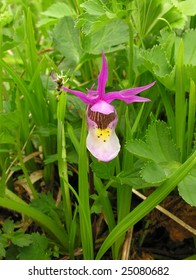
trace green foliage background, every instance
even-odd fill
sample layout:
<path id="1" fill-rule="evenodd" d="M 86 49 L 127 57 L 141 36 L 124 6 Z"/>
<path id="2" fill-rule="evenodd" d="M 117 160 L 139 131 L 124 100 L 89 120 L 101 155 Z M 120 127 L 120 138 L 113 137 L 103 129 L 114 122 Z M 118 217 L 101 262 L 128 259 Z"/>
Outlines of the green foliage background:
<path id="1" fill-rule="evenodd" d="M 0 231 L 0 257 L 7 259 L 57 259 L 62 257 L 77 258 L 77 249 L 82 247 L 82 259 L 120 258 L 126 232 L 145 216 L 172 191 L 177 192 L 191 206 L 196 206 L 196 151 L 195 147 L 196 69 L 196 8 L 194 0 L 134 0 L 130 1 L 122 0 L 31 1 L 19 0 L 15 1 L 3 0 L 0 5 L 0 172 L 0 206 L 21 215 L 16 222 L 6 218 Z M 97 78 L 101 65 L 101 51 L 106 54 L 109 70 L 108 91 L 141 86 L 156 80 L 156 86 L 142 94 L 152 100 L 147 104 L 135 103 L 128 106 L 120 102 L 114 102 L 119 116 L 117 131 L 122 147 L 119 157 L 107 164 L 98 161 L 87 154 L 85 143 L 86 136 L 85 105 L 74 96 L 59 91 L 51 78 L 51 72 L 58 74 L 62 72 L 66 86 L 83 91 L 97 83 Z M 93 232 L 93 216 L 103 214 L 107 229 L 101 244 Z M 143 191 L 152 186 L 154 191 L 146 200 L 133 209 L 132 204 L 132 187 Z M 29 227 L 18 226 L 20 221 L 23 225 L 29 220 L 37 225 L 31 233 Z M 16 184 L 19 180 L 22 194 L 17 191 Z M 36 172 L 41 175 L 34 180 Z"/>

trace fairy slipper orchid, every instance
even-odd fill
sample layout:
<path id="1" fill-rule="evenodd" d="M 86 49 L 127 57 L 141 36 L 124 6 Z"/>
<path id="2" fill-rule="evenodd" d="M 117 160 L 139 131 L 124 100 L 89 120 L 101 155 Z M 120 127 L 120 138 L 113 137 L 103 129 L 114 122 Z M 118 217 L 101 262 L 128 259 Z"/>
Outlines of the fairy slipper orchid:
<path id="1" fill-rule="evenodd" d="M 86 113 L 88 129 L 88 134 L 86 142 L 87 149 L 91 152 L 91 154 L 99 160 L 106 162 L 111 160 L 115 158 L 118 154 L 120 150 L 120 145 L 119 140 L 115 132 L 115 128 L 117 123 L 118 118 L 117 113 L 114 107 L 110 103 L 115 99 L 122 100 L 128 104 L 135 102 L 146 102 L 151 101 L 147 98 L 137 96 L 137 94 L 143 91 L 148 89 L 153 86 L 155 82 L 141 87 L 134 88 L 111 92 L 105 94 L 105 88 L 108 77 L 108 69 L 106 59 L 104 53 L 102 53 L 102 68 L 100 73 L 98 77 L 98 85 L 96 90 L 90 89 L 87 94 L 80 91 L 70 89 L 64 86 L 60 87 L 65 91 L 73 94 L 80 98 L 83 102 L 87 104 L 87 108 Z"/>

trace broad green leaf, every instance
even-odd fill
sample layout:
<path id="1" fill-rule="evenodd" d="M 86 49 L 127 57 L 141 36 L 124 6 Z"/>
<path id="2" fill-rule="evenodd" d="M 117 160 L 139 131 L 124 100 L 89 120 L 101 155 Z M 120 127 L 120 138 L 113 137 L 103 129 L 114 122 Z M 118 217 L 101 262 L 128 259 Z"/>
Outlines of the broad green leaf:
<path id="1" fill-rule="evenodd" d="M 151 147 L 148 147 L 147 143 L 146 143 L 141 140 L 132 140 L 134 141 L 127 142 L 126 149 L 127 147 L 128 151 L 138 156 L 139 157 L 146 159 L 151 159 L 153 160 L 154 158 L 152 154 L 152 152 L 150 148 Z"/>
<path id="2" fill-rule="evenodd" d="M 129 34 L 128 25 L 122 21 L 118 19 L 114 19 L 110 21 L 103 27 L 98 31 L 85 37 L 84 45 L 85 47 L 86 52 L 93 54 L 99 54 L 104 50 L 105 53 L 115 51 L 124 48 L 122 44 L 128 42 L 129 38 Z"/>
<path id="3" fill-rule="evenodd" d="M 135 9 L 133 15 L 133 17 L 135 24 L 136 29 L 142 38 L 145 38 L 147 35 L 152 29 L 156 24 L 160 15 L 162 8 L 162 1 L 160 0 L 156 0 L 148 1 L 143 0 L 139 1 L 134 1 Z M 150 14 L 149 12 L 150 10 Z"/>
<path id="4" fill-rule="evenodd" d="M 31 236 L 32 242 L 29 246 L 21 248 L 21 252 L 19 253 L 18 258 L 21 260 L 50 260 L 48 248 L 48 241 L 46 237 L 41 235 L 38 233 L 32 233 Z"/>
<path id="5" fill-rule="evenodd" d="M 14 222 L 11 220 L 5 220 L 3 224 L 2 231 L 7 234 L 11 234 L 14 230 Z"/>
<path id="6" fill-rule="evenodd" d="M 164 49 L 160 44 L 159 46 L 155 46 L 150 50 L 141 50 L 140 55 L 146 68 L 164 85 L 168 88 L 168 89 L 173 90 L 175 86 L 174 79 L 175 81 L 175 73 L 174 68 L 170 63 L 168 60 L 168 55 L 172 56 L 171 51 L 172 53 L 172 46 L 170 46 L 171 50 L 169 55 L 169 51 L 166 52 L 166 49 L 169 50 L 169 44 L 168 46 L 164 45 Z"/>
<path id="7" fill-rule="evenodd" d="M 168 63 L 170 63 L 170 69 L 174 64 L 175 59 L 174 55 L 175 45 L 176 35 L 174 31 L 166 29 L 164 29 L 160 31 L 160 36 L 158 37 L 159 45 L 161 48 L 165 56 Z"/>
<path id="8" fill-rule="evenodd" d="M 16 138 L 14 136 L 10 135 L 8 131 L 4 131 L 0 133 L 0 143 L 3 144 L 11 144 L 15 145 L 16 143 Z"/>
<path id="9" fill-rule="evenodd" d="M 1 10 L 0 24 L 2 27 L 7 25 L 11 23 L 13 20 L 14 16 L 11 11 L 11 9 L 7 7 L 7 8 L 4 12 L 2 8 Z"/>
<path id="10" fill-rule="evenodd" d="M 183 37 L 184 53 L 184 64 L 187 65 L 196 65 L 196 30 L 188 30 L 183 34 L 182 39 Z M 179 40 L 176 40 L 176 52 L 175 56 L 177 56 L 178 47 L 179 43 Z"/>
<path id="11" fill-rule="evenodd" d="M 169 26 L 168 25 L 174 29 L 175 28 L 181 29 L 184 28 L 186 21 L 187 18 L 186 17 L 174 4 L 173 6 L 170 0 L 166 0 L 168 1 L 162 1 L 163 3 L 163 11 L 161 15 L 160 20 L 162 17 L 165 21 L 167 25 L 165 26 Z M 157 27 L 159 27 L 158 25 Z"/>
<path id="12" fill-rule="evenodd" d="M 162 28 L 166 26 L 170 26 L 170 28 L 183 28 L 185 24 L 186 20 L 186 18 L 179 10 L 176 6 L 171 3 L 171 1 L 155 0 L 148 1 L 144 0 L 139 0 L 141 1 L 135 1 L 135 9 L 133 15 L 134 20 L 135 24 L 135 27 L 141 38 L 144 39 L 147 35 L 152 34 L 158 34 Z"/>
<path id="13" fill-rule="evenodd" d="M 85 14 L 77 20 L 76 26 L 82 28 L 82 32 L 86 35 L 92 34 L 98 31 L 104 27 L 110 20 L 107 16 L 108 15 L 104 14 L 100 16 L 95 16 L 90 14 L 86 14 L 85 12 Z"/>
<path id="14" fill-rule="evenodd" d="M 0 115 L 0 144 L 16 144 L 16 138 L 18 130 L 19 126 L 20 128 L 19 120 L 19 116 L 18 112 L 14 111 L 16 112 L 2 113 Z"/>
<path id="15" fill-rule="evenodd" d="M 31 205 L 33 207 L 50 217 L 61 227 L 62 225 L 59 214 L 62 214 L 57 207 L 56 208 L 55 202 L 53 198 L 51 193 L 43 194 L 45 193 L 40 193 L 38 198 L 32 200 Z"/>
<path id="16" fill-rule="evenodd" d="M 141 157 L 147 160 L 151 160 L 155 162 L 156 163 L 160 163 L 178 161 L 180 157 L 179 152 L 174 144 L 171 136 L 170 131 L 165 123 L 160 121 L 157 121 L 149 125 L 148 129 L 146 133 L 146 141 L 144 142 L 140 140 L 135 140 L 128 142 L 126 146 L 129 152 L 133 153 L 134 154 L 139 157 Z"/>
<path id="17" fill-rule="evenodd" d="M 74 67 L 77 65 L 81 57 L 82 53 L 82 49 L 80 41 L 80 36 L 79 29 L 75 27 L 75 25 L 74 20 L 70 17 L 63 17 L 56 26 L 54 30 L 54 37 L 55 49 L 59 51 L 63 56 L 65 56 L 69 63 Z"/>
<path id="18" fill-rule="evenodd" d="M 101 196 L 99 196 L 95 195 L 95 194 L 91 196 L 91 199 L 95 200 L 94 201 L 94 202 L 91 208 L 91 213 L 101 214 L 100 213 L 102 212 L 103 208 L 103 199 L 107 197 L 107 192 L 105 191 L 103 191 Z"/>
<path id="19" fill-rule="evenodd" d="M 8 129 L 14 133 L 17 129 L 19 124 L 19 118 L 18 113 L 16 110 L 15 112 L 3 113 L 0 114 L 0 128 L 3 127 L 7 127 L 7 129 Z"/>
<path id="20" fill-rule="evenodd" d="M 40 28 L 44 26 L 45 27 L 49 27 L 51 25 L 56 25 L 54 24 L 58 23 L 58 19 L 49 17 L 42 17 L 37 24 L 37 27 Z"/>
<path id="21" fill-rule="evenodd" d="M 52 4 L 49 8 L 41 13 L 43 15 L 55 18 L 61 18 L 67 16 L 72 16 L 76 14 L 74 10 L 68 5 L 65 3 L 57 2 L 59 3 L 56 3 Z"/>
<path id="22" fill-rule="evenodd" d="M 30 234 L 26 234 L 23 232 L 19 230 L 18 231 L 14 233 L 11 239 L 11 240 L 13 244 L 18 246 L 21 247 L 29 246 L 32 242 L 32 239 Z"/>
<path id="23" fill-rule="evenodd" d="M 5 247 L 4 247 L 2 243 L 0 243 L 0 257 L 5 257 L 6 253 Z"/>
<path id="24" fill-rule="evenodd" d="M 196 206 L 196 169 L 193 169 L 179 184 L 178 191 L 179 189 L 179 193 L 186 202 L 192 206 Z"/>
<path id="25" fill-rule="evenodd" d="M 76 26 L 80 26 L 82 28 L 82 32 L 86 35 L 91 34 L 97 31 L 105 26 L 110 19 L 114 18 L 115 14 L 111 18 L 111 13 L 104 4 L 104 3 L 98 0 L 94 1 L 90 0 L 85 2 L 81 4 L 81 6 L 85 11 L 85 12 L 81 14 L 78 18 L 76 25 Z"/>
<path id="26" fill-rule="evenodd" d="M 147 183 L 155 184 L 159 183 L 158 184 L 162 182 L 166 179 L 166 175 L 162 167 L 159 165 L 153 162 L 148 162 L 144 167 L 141 172 L 141 175 L 144 181 L 148 182 Z"/>
<path id="27" fill-rule="evenodd" d="M 95 173 L 98 178 L 107 179 L 109 179 L 114 175 L 115 161 L 111 161 L 106 163 L 104 162 L 96 161 L 98 160 L 94 159 L 90 166 L 91 167 L 93 172 Z"/>
<path id="28" fill-rule="evenodd" d="M 169 177 L 173 171 L 174 172 L 180 165 L 180 163 L 173 161 L 172 161 L 165 163 L 161 163 L 149 162 L 145 163 L 140 173 L 143 180 L 144 181 L 147 183 L 147 186 L 155 185 L 156 186 L 163 182 L 165 179 L 169 178 Z"/>
<path id="29" fill-rule="evenodd" d="M 146 68 L 166 87 L 171 90 L 176 90 L 175 83 L 174 84 L 175 78 L 175 71 L 177 59 L 177 55 L 179 47 L 180 39 L 173 31 L 163 30 L 159 33 L 162 35 L 158 38 L 159 44 L 155 46 L 149 50 L 141 50 L 140 55 Z M 196 30 L 187 30 L 182 36 L 183 43 L 184 47 L 184 60 L 183 64 L 185 68 L 184 74 L 183 81 L 186 90 L 189 91 L 190 79 L 192 79 L 196 84 Z"/>
<path id="30" fill-rule="evenodd" d="M 118 184 L 132 186 L 137 189 L 146 187 L 146 185 L 144 181 L 142 179 L 140 175 L 139 170 L 137 172 L 131 171 L 122 171 L 118 176 L 114 177 L 114 181 L 118 183 Z"/>
<path id="31" fill-rule="evenodd" d="M 190 83 L 190 79 L 192 79 L 196 84 L 196 30 L 187 30 L 183 35 L 184 54 L 184 62 L 185 68 L 184 75 L 185 73 L 184 81 L 186 88 L 186 90 L 189 90 Z M 177 50 L 178 49 L 179 44 L 179 40 L 176 40 L 176 45 L 175 49 Z M 177 51 L 176 52 L 175 56 L 177 57 Z"/>
<path id="32" fill-rule="evenodd" d="M 98 16 L 103 14 L 104 12 L 105 14 L 106 8 L 106 7 L 102 1 L 96 0 L 88 0 L 90 1 L 86 1 L 80 5 L 82 6 L 80 7 L 84 8 L 84 10 L 88 13 L 92 15 L 98 15 Z"/>
<path id="33" fill-rule="evenodd" d="M 194 16 L 196 13 L 196 9 L 195 0 L 190 0 L 182 1 L 172 0 L 172 1 L 184 15 L 190 16 Z"/>

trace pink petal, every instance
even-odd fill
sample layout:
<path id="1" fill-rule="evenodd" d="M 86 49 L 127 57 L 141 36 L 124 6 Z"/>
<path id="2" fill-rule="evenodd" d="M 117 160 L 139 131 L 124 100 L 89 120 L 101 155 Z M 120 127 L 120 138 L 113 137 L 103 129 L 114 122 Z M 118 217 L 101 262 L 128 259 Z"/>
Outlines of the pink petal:
<path id="1" fill-rule="evenodd" d="M 115 110 L 113 106 L 104 101 L 100 100 L 98 102 L 94 104 L 91 108 L 91 111 L 97 112 L 108 115 L 109 114 L 115 112 Z"/>
<path id="2" fill-rule="evenodd" d="M 103 52 L 102 55 L 102 68 L 100 73 L 98 77 L 98 84 L 97 91 L 99 95 L 99 98 L 102 99 L 103 99 L 103 97 L 105 93 L 105 89 L 106 83 L 108 79 L 108 70 L 106 58 Z"/>
<path id="3" fill-rule="evenodd" d="M 80 98 L 84 103 L 89 104 L 93 104 L 97 98 L 96 96 L 89 96 L 86 94 L 80 91 L 74 90 L 72 90 L 64 86 L 62 86 L 61 89 L 63 89 L 65 91 L 73 94 Z"/>
<path id="4" fill-rule="evenodd" d="M 122 100 L 127 103 L 140 102 L 145 102 L 150 101 L 150 99 L 137 96 L 134 96 L 141 92 L 148 89 L 154 85 L 155 83 L 154 81 L 153 83 L 140 87 L 123 90 L 115 92 L 111 92 L 107 93 L 104 97 L 104 100 L 109 103 L 113 101 L 114 100 L 119 99 L 117 100 Z"/>

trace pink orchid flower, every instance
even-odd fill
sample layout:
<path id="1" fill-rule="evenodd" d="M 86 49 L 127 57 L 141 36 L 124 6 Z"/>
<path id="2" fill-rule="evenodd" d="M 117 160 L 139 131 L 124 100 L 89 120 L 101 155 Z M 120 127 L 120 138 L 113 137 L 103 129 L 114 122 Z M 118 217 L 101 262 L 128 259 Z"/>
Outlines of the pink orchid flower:
<path id="1" fill-rule="evenodd" d="M 119 140 L 115 132 L 115 130 L 118 118 L 117 113 L 113 105 L 109 105 L 112 101 L 117 99 L 122 100 L 128 104 L 135 102 L 146 102 L 150 101 L 150 99 L 138 96 L 137 94 L 152 87 L 156 82 L 140 87 L 134 88 L 111 92 L 105 94 L 105 89 L 106 83 L 108 79 L 108 68 L 106 59 L 104 53 L 102 53 L 102 68 L 100 73 L 98 77 L 98 85 L 96 90 L 89 89 L 87 95 L 83 92 L 75 90 L 70 89 L 64 86 L 60 87 L 65 91 L 73 94 L 80 98 L 83 102 L 87 104 L 86 117 L 87 117 L 88 133 L 86 141 L 86 145 L 91 154 L 99 160 L 106 162 L 110 161 L 115 158 L 118 154 L 120 150 L 120 145 Z"/>

